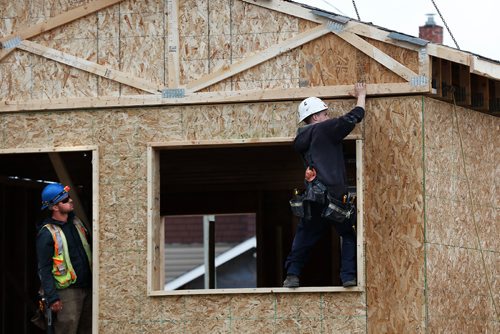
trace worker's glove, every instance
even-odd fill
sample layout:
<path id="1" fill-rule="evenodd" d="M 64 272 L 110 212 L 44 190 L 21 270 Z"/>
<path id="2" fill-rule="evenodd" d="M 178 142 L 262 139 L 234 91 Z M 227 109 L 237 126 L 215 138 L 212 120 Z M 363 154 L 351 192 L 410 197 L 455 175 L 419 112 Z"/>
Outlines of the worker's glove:
<path id="1" fill-rule="evenodd" d="M 50 305 L 51 310 L 56 313 L 62 310 L 62 302 L 59 300 L 56 301 Z"/>

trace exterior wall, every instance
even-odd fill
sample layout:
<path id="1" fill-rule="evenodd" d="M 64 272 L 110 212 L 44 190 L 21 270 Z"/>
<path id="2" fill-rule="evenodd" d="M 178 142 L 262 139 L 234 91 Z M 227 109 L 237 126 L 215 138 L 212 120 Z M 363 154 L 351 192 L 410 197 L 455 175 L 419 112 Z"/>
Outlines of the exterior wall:
<path id="1" fill-rule="evenodd" d="M 85 110 L 61 112 L 34 112 L 2 114 L 0 126 L 0 149 L 65 147 L 96 145 L 99 150 L 99 234 L 100 254 L 99 275 L 99 298 L 98 321 L 100 332 L 152 332 L 214 332 L 286 332 L 293 331 L 362 333 L 439 331 L 443 330 L 498 331 L 491 295 L 498 305 L 498 208 L 497 178 L 498 137 L 488 135 L 499 131 L 498 118 L 459 108 L 458 113 L 468 170 L 473 165 L 475 173 L 468 173 L 473 183 L 473 196 L 478 199 L 474 211 L 469 208 L 456 132 L 451 121 L 452 107 L 448 104 L 421 97 L 368 99 L 366 120 L 354 131 L 365 138 L 365 203 L 366 293 L 249 294 L 233 295 L 148 297 L 145 261 L 147 250 L 147 183 L 146 148 L 148 142 L 165 142 L 194 139 L 220 139 L 293 137 L 296 129 L 295 114 L 296 102 L 178 107 Z M 330 101 L 330 106 L 339 113 L 347 112 L 353 104 L 352 100 Z M 476 211 L 477 233 L 470 217 Z M 478 235 L 481 242 L 483 257 L 477 245 Z M 424 127 L 421 121 L 423 104 Z"/>
<path id="2" fill-rule="evenodd" d="M 500 193 L 499 189 L 500 169 L 498 164 L 500 160 L 500 125 L 499 118 L 457 107 L 455 112 L 453 105 L 425 98 L 424 119 L 425 143 L 425 216 L 426 290 L 426 311 L 429 332 L 500 333 L 500 325 L 498 321 L 498 309 L 500 302 L 500 243 L 498 237 L 500 230 Z"/>
<path id="3" fill-rule="evenodd" d="M 361 333 L 366 331 L 366 317 L 365 294 L 361 292 L 341 293 L 257 294 L 192 296 L 148 297 L 146 265 L 147 251 L 147 177 L 146 154 L 148 142 L 165 142 L 194 139 L 223 139 L 293 137 L 296 131 L 296 110 L 298 102 L 283 103 L 262 103 L 184 107 L 110 109 L 51 112 L 1 113 L 0 118 L 0 149 L 43 148 L 97 145 L 99 153 L 99 241 L 98 326 L 100 333 L 141 333 L 187 333 L 226 332 L 240 333 L 305 332 L 332 332 Z M 337 114 L 346 112 L 353 106 L 353 99 L 330 102 Z M 361 133 L 361 126 L 354 133 Z"/>
<path id="4" fill-rule="evenodd" d="M 424 333 L 425 302 L 424 297 L 424 243 L 422 143 L 421 108 L 421 97 L 407 97 L 405 98 L 369 99 L 365 124 L 365 147 L 364 166 L 365 198 L 366 270 L 368 318 L 368 333 Z"/>

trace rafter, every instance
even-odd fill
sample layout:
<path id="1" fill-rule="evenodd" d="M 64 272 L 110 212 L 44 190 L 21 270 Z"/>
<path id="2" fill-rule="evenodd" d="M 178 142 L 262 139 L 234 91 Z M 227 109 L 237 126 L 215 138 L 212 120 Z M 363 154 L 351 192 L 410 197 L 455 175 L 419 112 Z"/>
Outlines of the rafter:
<path id="1" fill-rule="evenodd" d="M 218 70 L 202 77 L 187 84 L 186 88 L 188 92 L 195 92 L 235 75 L 275 57 L 289 51 L 310 41 L 318 38 L 330 32 L 325 25 L 321 25 L 299 34 L 285 41 L 270 47 L 262 51 L 256 53 L 240 61 L 229 66 L 225 66 Z"/>
<path id="2" fill-rule="evenodd" d="M 326 24 L 330 21 L 328 19 L 314 14 L 308 9 L 303 7 L 299 4 L 296 4 L 279 0 L 241 0 L 241 1 L 279 12 L 309 21 L 321 24 Z M 388 37 L 389 32 L 364 23 L 351 20 L 346 25 L 345 30 L 366 37 L 411 50 L 418 51 L 418 47 L 408 43 L 397 42 L 394 40 Z"/>
<path id="3" fill-rule="evenodd" d="M 4 48 L 4 43 L 14 38 L 19 38 L 23 40 L 30 38 L 68 23 L 115 4 L 124 0 L 96 0 L 93 1 L 53 17 L 41 23 L 30 26 L 24 27 L 7 36 L 0 38 L 0 43 Z M 0 50 L 0 61 L 4 58 L 16 48 L 12 46 L 12 48 Z"/>
<path id="4" fill-rule="evenodd" d="M 111 80 L 145 91 L 151 93 L 158 93 L 162 87 L 158 85 L 124 72 L 120 71 L 101 65 L 89 61 L 51 48 L 46 47 L 36 43 L 24 39 L 18 46 L 18 48 L 29 52 L 58 62 Z"/>

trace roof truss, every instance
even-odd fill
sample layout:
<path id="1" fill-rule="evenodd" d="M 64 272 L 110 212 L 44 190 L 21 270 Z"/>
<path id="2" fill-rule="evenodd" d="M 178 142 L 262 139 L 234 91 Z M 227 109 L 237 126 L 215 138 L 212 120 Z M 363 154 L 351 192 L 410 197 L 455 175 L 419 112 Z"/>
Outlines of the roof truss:
<path id="1" fill-rule="evenodd" d="M 156 95 L 150 98 L 146 96 L 114 98 L 73 98 L 52 100 L 45 105 L 38 101 L 29 102 L 30 108 L 23 102 L 5 101 L 0 107 L 0 111 L 16 111 L 24 108 L 33 109 L 37 106 L 42 109 L 77 108 L 84 105 L 97 107 L 105 103 L 106 107 L 111 104 L 122 105 L 148 104 L 157 105 L 159 100 L 163 104 L 219 103 L 258 100 L 269 100 L 302 98 L 313 94 L 324 97 L 347 96 L 348 86 L 332 86 L 309 88 L 280 89 L 259 91 L 196 93 L 201 90 L 224 80 L 331 32 L 405 80 L 405 83 L 369 85 L 370 95 L 385 94 L 405 94 L 431 92 L 431 57 L 444 57 L 453 61 L 470 67 L 470 72 L 500 81 L 500 67 L 488 62 L 457 50 L 434 44 L 417 45 L 389 38 L 389 32 L 371 25 L 351 20 L 342 24 L 340 29 L 328 28 L 332 21 L 327 17 L 315 14 L 302 6 L 279 0 L 239 0 L 244 2 L 317 23 L 317 26 L 285 41 L 248 56 L 244 59 L 229 66 L 222 67 L 207 75 L 181 86 L 179 75 L 179 33 L 178 28 L 179 0 L 167 0 L 169 15 L 168 27 L 169 31 L 167 44 L 168 88 L 185 88 L 186 95 L 181 98 L 161 98 L 160 91 L 166 87 L 115 69 L 97 64 L 75 56 L 28 41 L 27 39 L 123 1 L 121 0 L 95 0 L 87 4 L 60 14 L 42 23 L 23 28 L 8 36 L 0 38 L 0 44 L 5 48 L 0 50 L 0 60 L 17 48 L 106 78 Z M 369 38 L 419 52 L 419 69 L 417 74 L 361 37 Z M 13 39 L 19 39 L 12 46 Z"/>

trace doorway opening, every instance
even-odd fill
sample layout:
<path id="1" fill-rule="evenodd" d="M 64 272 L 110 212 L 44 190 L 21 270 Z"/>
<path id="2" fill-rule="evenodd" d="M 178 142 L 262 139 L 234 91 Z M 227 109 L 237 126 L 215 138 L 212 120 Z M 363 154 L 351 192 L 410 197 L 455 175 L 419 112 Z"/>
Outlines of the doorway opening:
<path id="1" fill-rule="evenodd" d="M 12 150 L 0 150 L 0 229 L 1 251 L 1 302 L 0 310 L 1 318 L 1 333 L 45 333 L 29 320 L 37 308 L 36 300 L 40 283 L 37 271 L 36 248 L 36 223 L 44 218 L 45 213 L 41 211 L 41 191 L 48 183 L 57 182 L 72 186 L 71 195 L 73 199 L 75 212 L 86 225 L 90 233 L 96 214 L 97 206 L 94 202 L 97 180 L 97 172 L 92 162 L 97 160 L 96 148 L 85 147 L 80 150 L 78 148 L 53 150 L 49 152 L 42 152 L 38 149 L 29 150 L 21 149 L 17 153 Z"/>

